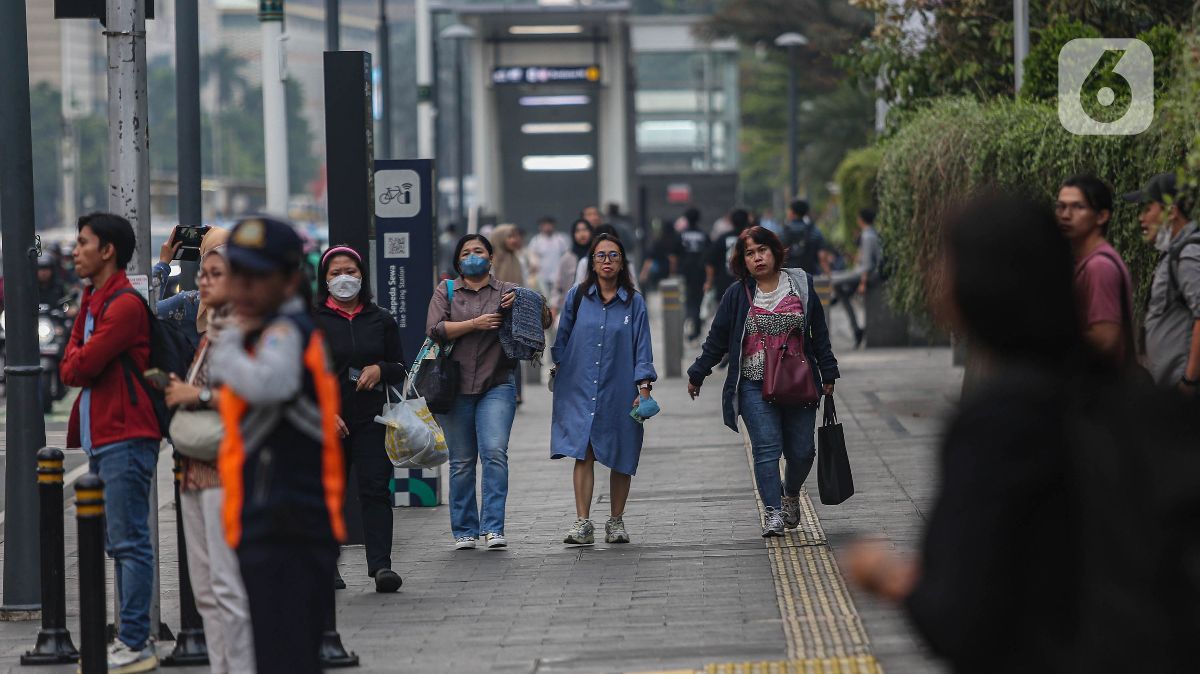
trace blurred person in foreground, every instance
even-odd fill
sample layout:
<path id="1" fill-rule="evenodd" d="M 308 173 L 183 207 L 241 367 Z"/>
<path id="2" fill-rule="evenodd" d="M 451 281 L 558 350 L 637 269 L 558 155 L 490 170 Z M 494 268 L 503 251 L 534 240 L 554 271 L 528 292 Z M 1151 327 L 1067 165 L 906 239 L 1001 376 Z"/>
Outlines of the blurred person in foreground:
<path id="1" fill-rule="evenodd" d="M 1186 396 L 1196 397 L 1200 388 L 1200 235 L 1195 221 L 1191 219 L 1189 205 L 1180 197 L 1174 173 L 1165 173 L 1153 177 L 1142 191 L 1124 195 L 1125 200 L 1142 204 L 1140 219 L 1144 240 L 1159 251 L 1160 258 L 1152 277 L 1150 295 L 1145 321 L 1145 347 L 1148 367 L 1157 385 L 1175 387 Z"/>
<path id="2" fill-rule="evenodd" d="M 1132 277 L 1121 256 L 1107 241 L 1106 234 L 1112 216 L 1113 198 L 1111 189 L 1101 179 L 1088 175 L 1078 175 L 1067 179 L 1060 188 L 1055 205 L 1055 211 L 1061 229 L 1072 249 L 1075 260 L 1075 281 L 1080 313 L 1084 322 L 1084 337 L 1093 350 L 1117 364 L 1135 359 L 1132 313 Z"/>
<path id="3" fill-rule="evenodd" d="M 218 470 L 225 489 L 224 516 L 226 542 L 236 550 L 248 597 L 258 673 L 317 674 L 320 670 L 319 647 L 325 621 L 333 611 L 333 583 L 339 541 L 346 540 L 342 514 L 345 483 L 344 455 L 337 420 L 340 410 L 339 382 L 332 372 L 324 338 L 314 323 L 301 290 L 306 281 L 301 268 L 303 243 L 289 223 L 264 217 L 242 220 L 232 231 L 226 251 L 232 273 L 228 292 L 237 318 L 212 341 L 211 375 L 220 388 L 218 405 L 226 431 L 218 456 Z"/>
<path id="4" fill-rule="evenodd" d="M 953 218 L 946 230 L 942 293 L 934 312 L 984 350 L 992 362 L 989 377 L 963 400 L 944 437 L 941 452 L 941 485 L 918 558 L 900 558 L 880 544 L 858 543 L 849 550 L 843 565 L 850 580 L 872 593 L 902 605 L 926 642 L 958 672 L 1016 672 L 1173 671 L 1194 656 L 1200 608 L 1193 565 L 1200 542 L 1200 453 L 1194 445 L 1200 415 L 1180 413 L 1185 401 L 1120 376 L 1110 361 L 1091 354 L 1077 312 L 1072 250 L 1050 210 L 1020 198 L 993 194 L 978 198 Z M 1136 542 L 1113 541 L 1115 532 L 1136 534 Z"/>

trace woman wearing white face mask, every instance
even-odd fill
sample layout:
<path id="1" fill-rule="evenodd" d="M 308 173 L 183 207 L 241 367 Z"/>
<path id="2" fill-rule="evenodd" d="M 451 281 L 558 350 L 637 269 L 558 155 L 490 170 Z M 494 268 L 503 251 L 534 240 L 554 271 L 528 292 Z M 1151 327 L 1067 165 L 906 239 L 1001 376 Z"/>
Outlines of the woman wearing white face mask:
<path id="1" fill-rule="evenodd" d="M 318 272 L 319 282 L 316 295 L 315 321 L 324 334 L 333 362 L 333 369 L 341 384 L 342 416 L 337 420 L 346 454 L 347 471 L 353 466 L 357 476 L 367 559 L 367 572 L 374 580 L 377 592 L 393 592 L 401 586 L 402 578 L 391 569 L 392 507 L 389 489 L 392 467 L 385 450 L 385 427 L 373 421 L 386 401 L 385 386 L 401 388 L 405 374 L 399 329 L 393 317 L 373 302 L 360 253 L 347 246 L 334 246 L 322 256 Z"/>

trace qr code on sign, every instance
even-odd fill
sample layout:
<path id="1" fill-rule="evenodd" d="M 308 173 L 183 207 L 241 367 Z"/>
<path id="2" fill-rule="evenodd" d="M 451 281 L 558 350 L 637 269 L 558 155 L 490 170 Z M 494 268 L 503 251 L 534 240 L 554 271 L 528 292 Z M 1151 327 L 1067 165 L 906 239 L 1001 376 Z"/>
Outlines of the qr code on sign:
<path id="1" fill-rule="evenodd" d="M 405 232 L 399 233 L 384 233 L 384 258 L 410 258 L 409 245 L 409 234 Z"/>

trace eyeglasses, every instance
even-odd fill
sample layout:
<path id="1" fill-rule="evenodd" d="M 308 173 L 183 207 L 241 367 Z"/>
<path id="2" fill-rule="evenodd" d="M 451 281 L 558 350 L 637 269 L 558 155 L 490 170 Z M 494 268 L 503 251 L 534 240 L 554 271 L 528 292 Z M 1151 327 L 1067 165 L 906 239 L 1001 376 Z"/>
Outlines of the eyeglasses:
<path id="1" fill-rule="evenodd" d="M 197 274 L 196 278 L 197 282 L 209 280 L 216 280 L 220 278 L 224 275 L 223 272 L 210 273 L 202 271 Z"/>
<path id="2" fill-rule="evenodd" d="M 617 262 L 622 258 L 622 254 L 618 251 L 613 251 L 606 253 L 600 252 L 593 254 L 593 259 L 598 263 L 602 263 L 606 261 L 613 262 Z"/>

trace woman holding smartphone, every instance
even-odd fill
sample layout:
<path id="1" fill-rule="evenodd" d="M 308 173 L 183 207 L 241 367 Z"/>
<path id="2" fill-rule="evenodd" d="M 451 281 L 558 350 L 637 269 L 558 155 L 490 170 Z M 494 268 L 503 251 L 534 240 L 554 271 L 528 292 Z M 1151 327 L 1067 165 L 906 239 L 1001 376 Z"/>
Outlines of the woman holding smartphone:
<path id="1" fill-rule="evenodd" d="M 186 538 L 186 551 L 192 589 L 203 623 L 211 670 L 217 674 L 255 671 L 255 659 L 248 602 L 236 555 L 226 542 L 222 515 L 224 492 L 215 462 L 186 457 L 181 458 L 180 505 Z M 173 376 L 164 392 L 168 405 L 179 410 L 177 417 L 195 410 L 216 410 L 219 392 L 210 386 L 209 344 L 232 319 L 232 306 L 229 301 L 229 266 L 223 244 L 227 234 L 225 230 L 213 230 L 221 233 L 207 237 L 198 276 L 199 300 L 205 308 L 198 327 L 202 335 L 200 348 L 184 382 Z M 210 412 L 211 423 L 220 426 L 221 420 Z"/>
<path id="2" fill-rule="evenodd" d="M 392 570 L 393 515 L 389 485 L 393 470 L 385 449 L 385 427 L 374 421 L 387 399 L 384 387 L 401 388 L 405 375 L 399 329 L 393 317 L 373 302 L 360 253 L 344 244 L 328 249 L 320 259 L 314 316 L 315 321 L 324 334 L 333 363 L 333 370 L 341 385 L 341 416 L 336 420 L 342 437 L 347 471 L 353 466 L 357 476 L 366 551 L 367 575 L 374 579 L 376 592 L 395 592 L 402 584 L 402 577 Z"/>

